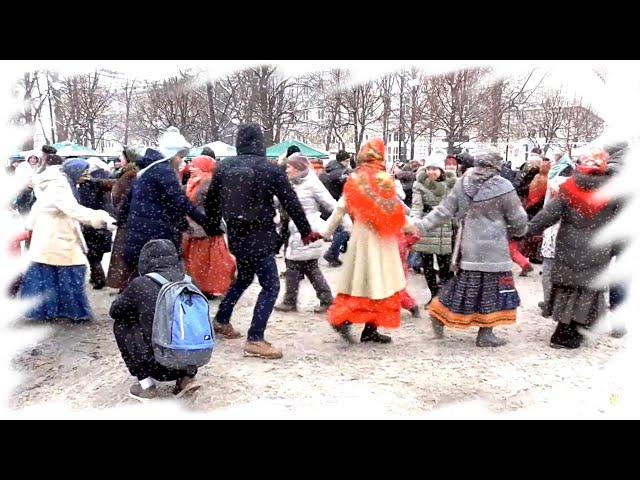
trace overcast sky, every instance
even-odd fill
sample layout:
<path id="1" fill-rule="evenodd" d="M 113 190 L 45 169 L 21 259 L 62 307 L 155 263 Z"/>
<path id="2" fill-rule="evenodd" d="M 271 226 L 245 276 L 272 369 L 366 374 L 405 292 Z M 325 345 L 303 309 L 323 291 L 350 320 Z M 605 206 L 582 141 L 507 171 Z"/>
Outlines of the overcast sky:
<path id="1" fill-rule="evenodd" d="M 419 67 L 426 73 L 440 73 L 474 65 L 492 65 L 497 72 L 506 74 L 525 73 L 535 66 L 537 78 L 545 73 L 544 85 L 548 87 L 561 88 L 570 96 L 574 94 L 593 106 L 609 125 L 619 133 L 636 134 L 638 129 L 636 116 L 640 108 L 640 61 L 588 61 L 564 60 L 542 61 L 521 60 L 505 61 L 422 60 L 416 61 L 383 60 L 323 61 L 313 60 L 227 61 L 179 61 L 163 60 L 79 61 L 2 61 L 4 75 L 13 75 L 17 78 L 22 72 L 37 69 L 53 69 L 65 74 L 86 72 L 99 68 L 120 71 L 132 77 L 141 79 L 156 80 L 177 74 L 178 69 L 201 68 L 209 70 L 214 78 L 251 65 L 273 63 L 280 65 L 285 74 L 294 75 L 340 67 L 350 69 L 354 82 L 378 78 L 387 73 L 414 65 Z M 603 72 L 607 75 L 605 84 L 596 72 Z"/>

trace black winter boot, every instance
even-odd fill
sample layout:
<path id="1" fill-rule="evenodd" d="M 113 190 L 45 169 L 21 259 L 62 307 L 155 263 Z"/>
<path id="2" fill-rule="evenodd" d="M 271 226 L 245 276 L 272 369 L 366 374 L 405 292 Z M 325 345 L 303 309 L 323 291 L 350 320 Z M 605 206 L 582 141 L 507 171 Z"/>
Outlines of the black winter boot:
<path id="1" fill-rule="evenodd" d="M 351 324 L 348 320 L 341 325 L 337 326 L 332 326 L 333 329 L 347 342 L 351 344 L 355 344 L 356 342 L 351 334 Z"/>
<path id="2" fill-rule="evenodd" d="M 365 325 L 365 326 L 362 332 L 360 341 L 364 343 L 367 342 L 371 342 L 387 344 L 393 342 L 390 336 L 385 335 L 378 333 L 375 325 L 369 323 Z"/>
<path id="3" fill-rule="evenodd" d="M 550 346 L 553 348 L 561 348 L 574 349 L 579 348 L 581 341 L 581 336 L 577 329 L 575 324 L 569 324 L 569 325 L 559 322 L 550 340 Z"/>
<path id="4" fill-rule="evenodd" d="M 487 328 L 481 327 L 478 332 L 476 340 L 476 345 L 479 347 L 498 347 L 506 345 L 507 343 L 505 340 L 495 336 L 492 328 Z"/>

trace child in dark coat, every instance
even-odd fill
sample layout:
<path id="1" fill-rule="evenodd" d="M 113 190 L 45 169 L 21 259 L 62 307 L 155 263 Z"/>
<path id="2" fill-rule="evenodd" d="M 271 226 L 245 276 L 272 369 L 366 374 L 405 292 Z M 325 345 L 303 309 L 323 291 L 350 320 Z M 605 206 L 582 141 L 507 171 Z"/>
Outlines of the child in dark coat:
<path id="1" fill-rule="evenodd" d="M 114 333 L 118 347 L 125 363 L 131 374 L 137 378 L 138 382 L 131 386 L 129 393 L 131 397 L 141 401 L 149 400 L 158 396 L 154 380 L 161 381 L 177 381 L 173 392 L 178 398 L 201 387 L 194 379 L 198 369 L 180 370 L 170 369 L 158 363 L 155 359 L 152 344 L 152 330 L 156 303 L 161 287 L 145 274 L 157 272 L 169 281 L 183 280 L 185 273 L 184 268 L 172 241 L 164 239 L 156 239 L 145 244 L 140 254 L 138 267 L 140 276 L 135 278 L 114 301 L 110 309 L 110 315 L 114 320 Z"/>

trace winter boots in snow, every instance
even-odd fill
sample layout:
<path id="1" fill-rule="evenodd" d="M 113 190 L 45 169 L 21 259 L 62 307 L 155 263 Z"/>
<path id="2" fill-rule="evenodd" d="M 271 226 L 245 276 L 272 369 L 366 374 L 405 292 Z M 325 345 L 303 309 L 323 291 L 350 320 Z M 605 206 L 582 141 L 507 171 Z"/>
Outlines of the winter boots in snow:
<path id="1" fill-rule="evenodd" d="M 505 340 L 498 337 L 494 334 L 492 328 L 487 328 L 481 327 L 478 332 L 476 340 L 476 345 L 479 347 L 498 347 L 508 344 Z"/>
<path id="2" fill-rule="evenodd" d="M 541 316 L 545 318 L 548 318 L 552 316 L 552 312 L 550 306 L 545 302 L 543 301 L 538 303 L 538 307 L 540 308 L 541 312 Z"/>
<path id="3" fill-rule="evenodd" d="M 560 348 L 575 349 L 580 347 L 582 339 L 582 335 L 578 331 L 576 322 L 571 322 L 570 324 L 558 323 L 558 324 L 551 338 L 550 343 L 552 348 Z"/>
<path id="4" fill-rule="evenodd" d="M 290 304 L 282 302 L 274 307 L 275 311 L 285 312 L 293 312 L 297 311 L 297 306 L 293 304 Z"/>
<path id="5" fill-rule="evenodd" d="M 351 344 L 356 343 L 354 339 L 351 334 L 351 323 L 347 321 L 341 325 L 337 326 L 331 326 L 342 338 L 342 339 Z"/>
<path id="6" fill-rule="evenodd" d="M 434 318 L 431 318 L 431 323 L 435 338 L 440 339 L 442 339 L 444 335 L 444 325 L 439 321 Z"/>
<path id="7" fill-rule="evenodd" d="M 386 335 L 381 334 L 377 331 L 377 327 L 375 325 L 367 323 L 364 328 L 362 332 L 360 341 L 364 343 L 369 342 L 381 343 L 385 344 L 393 342 L 392 341 L 391 337 Z"/>

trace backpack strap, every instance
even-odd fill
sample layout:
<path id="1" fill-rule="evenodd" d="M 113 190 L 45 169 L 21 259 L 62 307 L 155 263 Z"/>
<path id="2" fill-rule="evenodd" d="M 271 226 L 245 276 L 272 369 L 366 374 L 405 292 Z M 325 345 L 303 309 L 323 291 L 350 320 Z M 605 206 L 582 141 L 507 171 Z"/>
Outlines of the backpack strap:
<path id="1" fill-rule="evenodd" d="M 167 279 L 160 275 L 160 274 L 154 272 L 152 273 L 146 274 L 145 276 L 150 278 L 161 286 L 171 282 Z"/>

